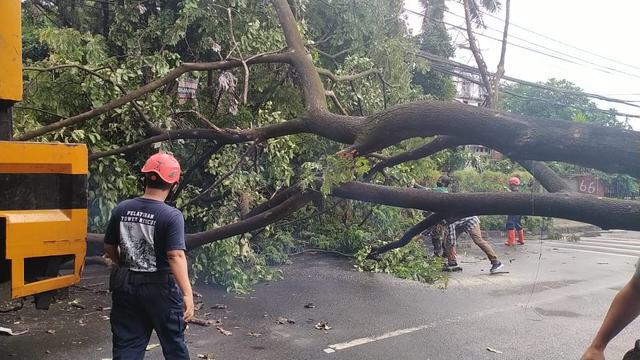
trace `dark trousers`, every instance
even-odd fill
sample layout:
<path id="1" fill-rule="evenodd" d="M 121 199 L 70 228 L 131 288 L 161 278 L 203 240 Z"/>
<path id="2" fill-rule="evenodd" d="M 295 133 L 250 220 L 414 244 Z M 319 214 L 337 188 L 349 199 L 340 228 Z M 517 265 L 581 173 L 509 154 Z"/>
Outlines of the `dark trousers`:
<path id="1" fill-rule="evenodd" d="M 169 277 L 168 281 L 164 283 L 146 283 L 142 281 L 134 281 L 130 278 L 122 288 L 112 290 L 112 296 L 111 325 L 113 337 L 113 360 L 135 360 L 144 359 L 145 349 L 148 344 L 152 330 L 155 330 L 160 342 L 165 359 L 176 360 L 189 360 L 189 354 L 184 339 L 185 323 L 183 319 L 183 302 L 182 295 L 173 278 Z"/>
<path id="2" fill-rule="evenodd" d="M 520 230 L 523 228 L 521 223 L 522 219 L 522 215 L 509 215 L 507 216 L 506 229 L 509 230 Z"/>

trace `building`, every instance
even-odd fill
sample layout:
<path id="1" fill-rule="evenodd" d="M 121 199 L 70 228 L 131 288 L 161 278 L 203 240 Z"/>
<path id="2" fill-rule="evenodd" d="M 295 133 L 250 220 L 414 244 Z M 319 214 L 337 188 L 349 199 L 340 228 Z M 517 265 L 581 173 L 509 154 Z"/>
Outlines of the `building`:
<path id="1" fill-rule="evenodd" d="M 459 102 L 473 106 L 482 106 L 486 97 L 486 93 L 482 87 L 478 83 L 463 79 L 455 78 L 454 81 L 456 88 L 456 96 L 455 100 Z M 481 145 L 469 145 L 465 148 L 478 156 L 488 157 L 494 160 L 502 160 L 502 154 L 494 150 Z"/>

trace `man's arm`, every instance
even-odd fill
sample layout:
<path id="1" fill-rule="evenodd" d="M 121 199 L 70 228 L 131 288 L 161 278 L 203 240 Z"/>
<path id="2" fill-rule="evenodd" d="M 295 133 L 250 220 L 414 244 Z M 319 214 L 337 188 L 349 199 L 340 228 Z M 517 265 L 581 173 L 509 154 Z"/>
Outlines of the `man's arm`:
<path id="1" fill-rule="evenodd" d="M 593 341 L 581 358 L 583 360 L 604 360 L 604 351 L 609 342 L 622 330 L 640 314 L 640 278 L 635 274 L 625 286 L 614 298 L 599 330 Z"/>
<path id="2" fill-rule="evenodd" d="M 190 282 L 188 276 L 187 262 L 184 250 L 171 250 L 167 252 L 167 259 L 173 275 L 183 295 L 184 305 L 184 317 L 185 321 L 190 320 L 194 314 L 193 294 Z"/>
<path id="3" fill-rule="evenodd" d="M 185 252 L 186 248 L 184 232 L 184 218 L 182 214 L 176 210 L 176 212 L 169 222 L 167 229 L 167 259 L 172 273 L 183 295 L 184 307 L 184 318 L 186 322 L 194 316 L 194 309 L 193 294 L 188 276 L 188 266 Z"/>
<path id="4" fill-rule="evenodd" d="M 107 244 L 105 242 L 104 249 L 106 254 L 108 258 L 112 261 L 114 266 L 117 267 L 119 266 L 119 249 L 117 245 Z"/>
<path id="5" fill-rule="evenodd" d="M 120 233 L 119 235 L 119 231 L 120 217 L 118 213 L 118 208 L 116 207 L 112 212 L 105 232 L 104 243 L 104 250 L 107 256 L 112 262 L 116 267 L 119 266 L 119 248 L 118 248 Z"/>

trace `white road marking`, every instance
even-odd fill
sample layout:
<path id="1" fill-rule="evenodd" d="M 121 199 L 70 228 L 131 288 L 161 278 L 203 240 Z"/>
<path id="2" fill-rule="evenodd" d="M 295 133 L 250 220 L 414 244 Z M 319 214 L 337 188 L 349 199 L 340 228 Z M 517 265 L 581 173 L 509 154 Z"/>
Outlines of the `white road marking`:
<path id="1" fill-rule="evenodd" d="M 591 253 L 595 254 L 611 256 L 619 256 L 624 257 L 633 258 L 637 259 L 640 256 L 636 255 L 633 255 L 617 253 L 606 252 L 587 250 L 582 249 L 570 248 L 560 246 L 556 246 L 549 244 L 548 246 L 553 247 L 555 247 L 559 250 L 564 250 L 568 252 L 576 251 L 579 252 Z"/>
<path id="2" fill-rule="evenodd" d="M 454 323 L 460 321 L 460 317 L 449 319 L 442 321 L 438 321 L 415 327 L 396 330 L 378 336 L 370 337 L 364 337 L 347 342 L 330 345 L 326 349 L 322 350 L 326 353 L 332 353 L 336 351 L 342 350 L 378 341 L 411 333 L 422 330 L 433 328 L 440 325 Z"/>
<path id="3" fill-rule="evenodd" d="M 382 340 L 412 333 L 423 330 L 430 329 L 443 325 L 457 323 L 462 321 L 462 317 L 456 317 L 439 321 L 435 321 L 424 325 L 403 329 L 393 331 L 377 336 L 359 338 L 351 341 L 329 345 L 328 347 L 322 350 L 327 354 L 350 348 L 367 344 Z M 518 308 L 522 309 L 533 308 L 539 305 L 560 301 L 569 295 L 565 292 L 557 293 L 559 289 L 549 289 L 551 295 L 539 300 L 529 301 L 526 303 L 518 303 L 503 307 L 499 307 L 482 310 L 466 316 L 465 320 L 473 319 L 477 319 L 491 315 L 511 311 Z M 608 280 L 597 286 L 585 289 L 571 292 L 571 296 L 583 296 L 609 287 L 613 284 Z M 611 255 L 631 257 L 637 258 L 637 256 L 633 256 L 621 254 L 604 254 Z M 579 251 L 592 252 L 587 250 L 581 250 Z"/>

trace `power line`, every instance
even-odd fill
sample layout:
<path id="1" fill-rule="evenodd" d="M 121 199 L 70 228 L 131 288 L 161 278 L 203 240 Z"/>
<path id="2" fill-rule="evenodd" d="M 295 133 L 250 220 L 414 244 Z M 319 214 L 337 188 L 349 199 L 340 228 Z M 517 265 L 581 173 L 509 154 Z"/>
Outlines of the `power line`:
<path id="1" fill-rule="evenodd" d="M 522 38 L 513 35 L 509 35 L 509 38 L 513 38 L 521 40 L 531 45 L 539 47 L 582 62 L 581 63 L 553 54 L 552 54 L 507 40 L 509 45 L 542 55 L 572 64 L 585 67 L 608 74 L 618 73 L 640 79 L 640 75 L 615 69 L 574 56 L 539 44 L 534 43 Z M 442 24 L 456 28 L 463 31 L 467 31 L 466 27 L 459 26 L 442 20 L 433 18 L 409 9 L 405 8 L 405 11 L 424 17 Z M 503 40 L 483 33 L 479 33 L 472 30 L 471 32 L 476 35 L 501 43 Z M 489 29 L 502 33 L 502 31 L 488 27 Z M 593 65 L 594 67 L 589 66 L 585 64 Z"/>
<path id="2" fill-rule="evenodd" d="M 551 37 L 537 32 L 510 22 L 510 25 L 541 37 L 555 42 L 571 48 L 603 59 L 635 69 L 640 70 L 640 67 L 633 65 L 625 63 L 621 61 L 604 56 L 598 54 L 588 50 L 583 49 Z M 503 21 L 504 20 L 492 14 L 484 12 L 480 10 L 478 11 L 482 14 L 491 17 L 495 19 Z"/>
<path id="3" fill-rule="evenodd" d="M 623 116 L 631 118 L 640 118 L 640 115 L 638 115 L 623 113 L 613 110 L 609 110 L 597 108 L 598 107 L 591 108 L 570 104 L 565 104 L 547 99 L 520 94 L 509 89 L 504 86 L 500 86 L 500 91 L 504 93 L 524 99 L 545 102 L 553 105 L 577 109 L 578 110 L 600 112 L 606 114 L 619 116 Z M 478 80 L 473 78 L 434 64 L 430 68 L 436 71 L 459 78 L 483 87 L 483 84 Z"/>
<path id="4" fill-rule="evenodd" d="M 613 68 L 606 65 L 601 64 L 590 61 L 561 51 L 550 47 L 533 42 L 528 39 L 523 38 L 513 34 L 509 33 L 508 36 L 509 39 L 514 38 L 522 41 L 528 44 L 571 58 L 608 70 L 607 73 L 611 71 L 633 76 L 638 77 L 636 74 L 630 73 Z M 504 31 L 485 25 L 485 28 L 498 33 L 502 34 Z M 448 10 L 444 10 L 448 13 L 454 16 L 459 18 L 464 19 L 464 16 L 459 15 L 452 12 Z M 474 34 L 489 37 L 485 35 L 480 33 L 474 32 Z M 498 41 L 503 41 L 501 39 L 497 39 L 490 37 L 490 39 Z M 441 20 L 429 18 L 435 21 L 439 21 Z M 466 28 L 461 29 L 466 31 Z M 623 65 L 625 64 L 619 63 Z"/>
<path id="5" fill-rule="evenodd" d="M 542 89 L 560 92 L 568 94 L 586 96 L 590 98 L 627 105 L 633 107 L 640 108 L 640 105 L 634 104 L 620 99 L 582 91 L 578 91 L 560 88 L 524 80 L 505 75 L 501 78 L 505 80 L 514 82 Z M 468 72 L 476 74 L 479 73 L 479 69 L 433 54 L 423 51 L 418 50 L 414 54 L 419 57 L 421 57 L 436 63 L 439 63 L 462 69 Z"/>

